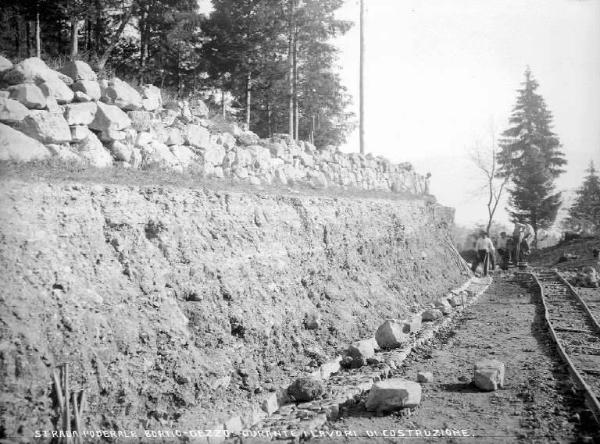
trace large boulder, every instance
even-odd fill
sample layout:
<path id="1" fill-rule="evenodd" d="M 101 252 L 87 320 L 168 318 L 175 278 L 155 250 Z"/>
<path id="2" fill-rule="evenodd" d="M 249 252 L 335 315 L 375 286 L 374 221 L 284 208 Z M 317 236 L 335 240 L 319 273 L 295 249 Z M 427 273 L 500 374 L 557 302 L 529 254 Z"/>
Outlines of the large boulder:
<path id="1" fill-rule="evenodd" d="M 375 411 L 383 413 L 397 410 L 405 408 L 412 408 L 416 407 L 420 404 L 422 391 L 420 384 L 412 381 L 405 380 L 398 378 L 393 378 L 374 383 L 369 393 L 365 406 L 368 411 Z"/>
<path id="2" fill-rule="evenodd" d="M 209 131 L 205 128 L 199 125 L 194 124 L 190 124 L 185 126 L 182 131 L 183 136 L 186 144 L 192 146 L 200 148 L 204 148 L 210 146 L 210 135 Z"/>
<path id="3" fill-rule="evenodd" d="M 170 146 L 173 145 L 183 145 L 184 143 L 184 139 L 182 135 L 181 131 L 179 128 L 171 127 L 165 130 L 166 135 L 164 143 L 165 143 Z"/>
<path id="4" fill-rule="evenodd" d="M 142 153 L 142 164 L 147 167 L 152 166 L 179 171 L 183 171 L 183 169 L 180 162 L 174 154 L 170 151 L 168 146 L 162 143 L 155 141 L 153 141 L 148 144 L 141 147 Z"/>
<path id="5" fill-rule="evenodd" d="M 11 69 L 4 72 L 3 79 L 6 82 L 13 85 L 28 82 L 42 82 L 52 78 L 57 78 L 56 73 L 50 69 L 42 59 L 35 57 L 26 59 L 15 65 Z"/>
<path id="6" fill-rule="evenodd" d="M 209 109 L 208 107 L 202 100 L 198 99 L 194 99 L 190 105 L 190 109 L 193 115 L 200 118 L 204 118 L 209 116 Z"/>
<path id="7" fill-rule="evenodd" d="M 64 115 L 66 120 L 69 125 L 90 125 L 93 121 L 95 117 L 97 111 L 98 105 L 94 102 L 85 102 L 81 103 L 76 103 L 70 104 L 65 106 L 65 110 Z"/>
<path id="8" fill-rule="evenodd" d="M 287 392 L 292 399 L 297 402 L 307 402 L 312 401 L 320 397 L 324 391 L 322 382 L 318 379 L 307 377 L 302 377 L 297 379 L 288 387 Z"/>
<path id="9" fill-rule="evenodd" d="M 52 143 L 59 144 L 71 141 L 71 131 L 64 117 L 60 114 L 47 112 L 49 111 L 34 110 L 30 112 L 28 116 L 19 124 L 19 130 L 25 134 L 43 143 Z"/>
<path id="10" fill-rule="evenodd" d="M 183 168 L 188 168 L 194 163 L 198 160 L 198 156 L 188 147 L 183 145 L 176 145 L 170 147 L 171 152 L 177 159 Z"/>
<path id="11" fill-rule="evenodd" d="M 375 337 L 378 345 L 383 349 L 390 349 L 399 347 L 409 339 L 409 335 L 403 331 L 403 325 L 393 320 L 387 320 L 382 324 L 380 325 L 376 332 Z"/>
<path id="12" fill-rule="evenodd" d="M 19 102 L 30 109 L 44 109 L 46 106 L 46 98 L 40 88 L 34 84 L 30 83 L 25 83 L 12 86 L 8 89 L 10 93 L 10 98 Z"/>
<path id="13" fill-rule="evenodd" d="M 71 125 L 70 128 L 72 141 L 75 142 L 80 142 L 87 138 L 90 132 L 89 128 L 85 125 Z"/>
<path id="14" fill-rule="evenodd" d="M 98 102 L 97 107 L 97 111 L 94 119 L 90 125 L 90 128 L 98 131 L 119 130 L 125 129 L 131 126 L 131 121 L 127 115 L 121 109 L 116 106 L 102 103 L 103 102 Z"/>
<path id="15" fill-rule="evenodd" d="M 79 102 L 88 102 L 92 101 L 91 97 L 84 93 L 80 91 L 75 91 L 74 94 L 74 101 Z"/>
<path id="16" fill-rule="evenodd" d="M 117 78 L 114 78 L 108 82 L 108 87 L 104 90 L 102 99 L 109 103 L 113 104 L 124 110 L 133 111 L 142 109 L 142 97 L 134 88 L 127 83 Z"/>
<path id="17" fill-rule="evenodd" d="M 204 161 L 212 164 L 213 165 L 221 165 L 225 157 L 226 152 L 224 148 L 219 145 L 212 144 L 205 149 L 203 153 Z"/>
<path id="18" fill-rule="evenodd" d="M 29 113 L 29 109 L 19 102 L 18 101 L 7 98 L 0 97 L 0 121 L 7 123 L 17 123 L 22 121 Z"/>
<path id="19" fill-rule="evenodd" d="M 142 95 L 143 97 L 142 102 L 142 106 L 144 110 L 149 111 L 154 111 L 162 107 L 162 98 L 160 89 L 153 85 L 149 84 L 142 87 Z"/>
<path id="20" fill-rule="evenodd" d="M 53 158 L 57 158 L 65 162 L 72 163 L 81 164 L 85 162 L 74 150 L 68 142 L 63 144 L 50 144 L 46 145 L 47 149 L 52 153 Z"/>
<path id="21" fill-rule="evenodd" d="M 252 165 L 255 169 L 262 170 L 269 170 L 273 166 L 272 159 L 270 151 L 266 148 L 259 145 L 252 145 L 247 148 L 252 156 Z"/>
<path id="22" fill-rule="evenodd" d="M 473 384 L 480 389 L 486 391 L 494 391 L 504 386 L 504 381 L 505 367 L 503 362 L 496 360 L 486 360 L 488 359 L 479 361 L 474 364 L 474 369 Z"/>
<path id="23" fill-rule="evenodd" d="M 129 162 L 132 157 L 134 148 L 130 144 L 119 141 L 114 141 L 110 146 L 110 150 L 116 160 L 119 161 Z"/>
<path id="24" fill-rule="evenodd" d="M 49 150 L 40 142 L 6 125 L 0 123 L 0 160 L 14 160 L 24 162 L 46 158 L 50 156 Z"/>
<path id="25" fill-rule="evenodd" d="M 104 168 L 112 166 L 113 160 L 109 151 L 103 146 L 101 142 L 94 133 L 90 132 L 87 138 L 77 144 L 77 146 L 79 155 L 84 159 L 92 166 L 99 168 Z"/>
<path id="26" fill-rule="evenodd" d="M 75 81 L 83 80 L 96 81 L 97 79 L 97 75 L 88 64 L 82 61 L 78 60 L 79 61 L 70 61 L 65 64 L 61 69 L 62 73 L 66 75 Z"/>
<path id="27" fill-rule="evenodd" d="M 64 104 L 73 101 L 74 97 L 74 92 L 64 81 L 57 77 L 50 77 L 42 82 L 38 83 L 40 88 L 46 97 L 52 97 L 56 100 L 58 104 Z"/>
<path id="28" fill-rule="evenodd" d="M 101 96 L 101 89 L 99 84 L 97 81 L 89 80 L 78 80 L 71 87 L 73 91 L 77 92 L 81 92 L 87 95 L 91 99 L 95 101 L 100 100 Z"/>
<path id="29" fill-rule="evenodd" d="M 3 73 L 13 68 L 13 66 L 12 62 L 8 59 L 0 55 L 0 78 L 2 74 Z"/>
<path id="30" fill-rule="evenodd" d="M 245 131 L 241 132 L 237 137 L 237 139 L 241 145 L 246 146 L 255 145 L 259 142 L 260 138 L 254 132 L 250 131 Z"/>
<path id="31" fill-rule="evenodd" d="M 344 354 L 349 358 L 350 358 L 348 362 L 350 367 L 354 368 L 358 368 L 367 364 L 367 360 L 374 357 L 375 353 L 372 341 L 368 340 L 362 340 L 354 343 L 349 346 Z"/>
<path id="32" fill-rule="evenodd" d="M 130 119 L 132 123 L 132 127 L 137 131 L 148 131 L 152 127 L 153 121 L 153 114 L 147 111 L 128 111 L 127 114 Z"/>

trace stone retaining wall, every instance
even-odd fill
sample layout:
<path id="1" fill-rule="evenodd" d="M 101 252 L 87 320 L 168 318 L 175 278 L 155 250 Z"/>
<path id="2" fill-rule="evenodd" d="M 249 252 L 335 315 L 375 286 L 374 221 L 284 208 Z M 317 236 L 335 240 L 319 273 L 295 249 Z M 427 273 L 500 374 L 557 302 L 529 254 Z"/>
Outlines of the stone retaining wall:
<path id="1" fill-rule="evenodd" d="M 137 89 L 117 78 L 100 80 L 86 63 L 79 61 L 67 63 L 60 72 L 50 69 L 40 58 L 29 58 L 15 65 L 0 55 L 0 160 L 12 159 L 26 161 L 54 156 L 68 161 L 88 163 L 94 167 L 163 168 L 179 171 L 189 170 L 207 177 L 230 178 L 237 181 L 259 184 L 279 183 L 286 185 L 302 183 L 321 188 L 333 185 L 370 190 L 383 190 L 416 195 L 427 195 L 427 179 L 415 173 L 409 163 L 394 164 L 382 157 L 343 153 L 331 148 L 319 149 L 305 141 L 296 142 L 284 134 L 276 134 L 268 139 L 261 139 L 255 134 L 220 118 L 209 119 L 209 108 L 200 100 L 163 103 L 160 89 L 152 85 L 145 85 Z"/>

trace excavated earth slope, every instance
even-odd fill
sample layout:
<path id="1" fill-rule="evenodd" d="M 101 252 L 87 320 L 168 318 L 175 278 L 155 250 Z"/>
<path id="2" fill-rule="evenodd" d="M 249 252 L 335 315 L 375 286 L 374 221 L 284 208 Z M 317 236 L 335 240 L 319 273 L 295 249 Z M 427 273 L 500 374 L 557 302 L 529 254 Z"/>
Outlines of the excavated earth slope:
<path id="1" fill-rule="evenodd" d="M 448 239 L 452 210 L 420 200 L 310 196 L 305 194 L 219 191 L 207 188 L 151 187 L 81 183 L 45 183 L 5 177 L 0 183 L 0 265 L 3 271 L 0 301 L 0 385 L 2 390 L 0 437 L 29 436 L 35 430 L 53 430 L 57 419 L 52 402 L 52 370 L 59 364 L 70 362 L 72 389 L 85 388 L 90 402 L 83 421 L 87 428 L 131 429 L 174 426 L 200 428 L 215 423 L 257 401 L 292 378 L 334 355 L 354 340 L 370 336 L 384 318 L 402 318 L 464 280 L 464 272 Z"/>

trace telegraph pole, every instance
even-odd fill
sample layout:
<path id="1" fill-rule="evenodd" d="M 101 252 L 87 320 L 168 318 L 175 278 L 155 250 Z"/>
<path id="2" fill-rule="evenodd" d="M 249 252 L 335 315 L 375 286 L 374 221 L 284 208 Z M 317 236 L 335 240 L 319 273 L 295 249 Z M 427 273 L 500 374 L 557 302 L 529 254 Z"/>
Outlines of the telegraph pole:
<path id="1" fill-rule="evenodd" d="M 360 149 L 361 154 L 365 154 L 365 114 L 364 85 L 365 49 L 364 33 L 365 25 L 365 0 L 360 0 L 360 61 L 359 90 L 359 116 L 360 122 L 359 127 Z"/>

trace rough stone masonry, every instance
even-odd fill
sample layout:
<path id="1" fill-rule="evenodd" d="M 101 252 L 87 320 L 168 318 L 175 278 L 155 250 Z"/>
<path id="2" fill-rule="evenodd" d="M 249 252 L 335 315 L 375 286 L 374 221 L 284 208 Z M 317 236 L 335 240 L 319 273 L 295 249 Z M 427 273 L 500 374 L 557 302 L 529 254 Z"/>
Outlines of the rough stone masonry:
<path id="1" fill-rule="evenodd" d="M 244 131 L 237 125 L 219 118 L 208 119 L 209 108 L 200 100 L 163 103 L 160 89 L 152 85 L 144 85 L 138 90 L 118 78 L 99 79 L 89 66 L 81 61 L 68 62 L 59 72 L 51 69 L 39 58 L 28 58 L 15 65 L 0 55 L 0 160 L 28 161 L 53 157 L 68 161 L 103 168 L 119 165 L 125 168 L 162 168 L 177 171 L 190 171 L 205 177 L 229 178 L 235 181 L 257 184 L 306 184 L 319 188 L 335 185 L 370 190 L 384 190 L 415 195 L 427 194 L 427 179 L 415 173 L 410 163 L 394 164 L 379 156 L 342 153 L 331 147 L 320 149 L 305 141 L 296 142 L 285 134 L 276 134 L 268 139 L 261 139 L 251 131 Z"/>

